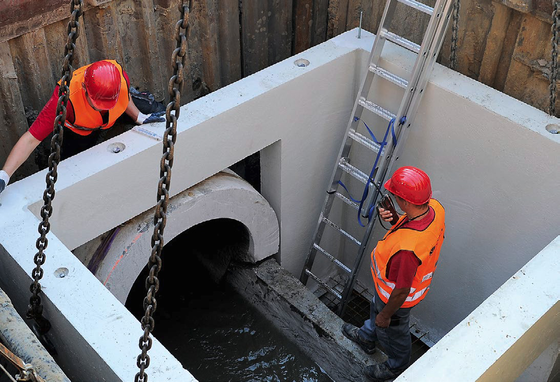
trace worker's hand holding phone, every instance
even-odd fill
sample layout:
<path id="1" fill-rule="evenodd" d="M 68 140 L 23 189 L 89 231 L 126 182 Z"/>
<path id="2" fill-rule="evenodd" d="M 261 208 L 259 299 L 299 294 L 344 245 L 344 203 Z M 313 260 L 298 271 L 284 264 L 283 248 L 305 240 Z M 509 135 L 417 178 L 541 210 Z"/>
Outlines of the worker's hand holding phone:
<path id="1" fill-rule="evenodd" d="M 378 204 L 378 209 L 380 217 L 385 221 L 391 223 L 392 226 L 399 220 L 399 216 L 394 207 L 389 195 L 384 195 L 381 200 Z"/>
<path id="2" fill-rule="evenodd" d="M 379 214 L 381 218 L 385 221 L 389 222 L 393 220 L 392 219 L 393 215 L 391 211 L 387 210 L 384 209 L 380 207 L 379 210 Z"/>

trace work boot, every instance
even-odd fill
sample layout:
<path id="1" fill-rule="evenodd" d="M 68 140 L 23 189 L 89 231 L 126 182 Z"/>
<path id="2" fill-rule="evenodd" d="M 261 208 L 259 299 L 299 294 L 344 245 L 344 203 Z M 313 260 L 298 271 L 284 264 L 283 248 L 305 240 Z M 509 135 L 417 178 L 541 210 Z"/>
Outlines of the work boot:
<path id="1" fill-rule="evenodd" d="M 362 338 L 359 334 L 359 328 L 349 323 L 345 323 L 342 327 L 342 331 L 343 335 L 360 346 L 363 351 L 368 354 L 373 354 L 375 351 L 376 345 L 375 347 L 375 342 L 366 340 Z"/>
<path id="2" fill-rule="evenodd" d="M 393 370 L 389 368 L 386 362 L 378 364 L 365 367 L 364 372 L 368 379 L 374 382 L 381 382 L 392 381 L 398 377 L 404 370 Z"/>

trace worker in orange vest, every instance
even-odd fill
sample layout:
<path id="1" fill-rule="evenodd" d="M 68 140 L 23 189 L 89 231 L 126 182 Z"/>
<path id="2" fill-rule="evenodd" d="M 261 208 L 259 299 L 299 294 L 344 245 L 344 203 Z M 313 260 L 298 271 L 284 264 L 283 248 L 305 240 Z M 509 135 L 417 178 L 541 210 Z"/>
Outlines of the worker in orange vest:
<path id="1" fill-rule="evenodd" d="M 430 179 L 424 171 L 414 167 L 400 167 L 383 186 L 393 195 L 397 204 L 404 213 L 379 242 L 371 255 L 371 271 L 375 287 L 375 292 L 370 311 L 370 317 L 361 328 L 345 323 L 342 327 L 343 334 L 358 345 L 368 354 L 374 353 L 378 342 L 385 350 L 388 358 L 386 362 L 366 367 L 364 371 L 369 379 L 376 382 L 392 380 L 404 371 L 410 362 L 411 350 L 411 339 L 409 331 L 410 310 L 426 297 L 436 268 L 445 233 L 445 212 L 441 204 L 433 198 Z M 383 220 L 391 222 L 393 214 L 387 210 L 380 208 L 379 213 Z"/>
<path id="2" fill-rule="evenodd" d="M 62 160 L 87 149 L 96 144 L 101 130 L 108 129 L 113 126 L 118 118 L 125 113 L 129 116 L 138 124 L 164 121 L 163 112 L 154 113 L 147 115 L 140 112 L 130 97 L 130 84 L 128 76 L 120 64 L 113 60 L 102 60 L 75 70 L 69 85 L 69 100 L 67 106 L 66 121 L 63 135 Z M 53 130 L 57 106 L 60 80 L 51 97 L 27 132 L 22 135 L 11 151 L 0 173 L 0 194 L 4 189 L 13 174 L 37 147 Z"/>

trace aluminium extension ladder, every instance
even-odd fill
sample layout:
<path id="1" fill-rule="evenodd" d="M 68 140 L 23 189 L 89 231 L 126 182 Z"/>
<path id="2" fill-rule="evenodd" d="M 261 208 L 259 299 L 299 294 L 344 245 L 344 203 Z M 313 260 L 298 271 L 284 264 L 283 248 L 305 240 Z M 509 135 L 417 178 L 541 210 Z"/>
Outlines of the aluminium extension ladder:
<path id="1" fill-rule="evenodd" d="M 316 229 L 313 243 L 308 253 L 300 279 L 305 285 L 310 277 L 340 301 L 337 314 L 342 316 L 352 292 L 376 220 L 377 210 L 373 207 L 374 215 L 370 217 L 371 209 L 381 196 L 379 190 L 399 156 L 409 131 L 429 77 L 445 36 L 452 7 L 453 0 L 437 0 L 434 8 L 413 0 L 387 0 L 379 29 L 370 56 L 367 73 L 364 79 L 354 105 L 351 117 L 332 177 L 330 185 Z M 431 16 L 420 46 L 394 33 L 389 30 L 398 2 Z M 416 53 L 417 57 L 409 80 L 402 78 L 380 66 L 380 59 L 386 40 Z M 361 215 L 369 218 L 361 241 L 352 236 L 348 228 L 329 219 L 329 214 L 336 198 L 355 209 Z M 341 240 L 348 240 L 359 248 L 352 268 L 347 266 L 321 246 L 321 240 L 327 225 L 340 235 Z M 320 254 L 340 268 L 345 277 L 342 293 L 311 272 L 315 260 L 316 254 Z M 405 89 L 396 114 L 378 104 L 382 99 L 380 95 L 369 95 L 375 76 L 391 85 Z M 385 136 L 389 138 L 386 144 L 379 143 L 358 132 L 358 124 L 368 112 L 389 122 Z M 377 166 L 369 175 L 351 164 L 351 148 L 354 141 L 370 150 L 379 160 Z M 348 190 L 340 181 L 344 173 L 355 179 L 369 189 L 367 200 L 362 199 L 360 204 L 343 193 Z M 394 134 L 388 134 L 392 124 Z"/>

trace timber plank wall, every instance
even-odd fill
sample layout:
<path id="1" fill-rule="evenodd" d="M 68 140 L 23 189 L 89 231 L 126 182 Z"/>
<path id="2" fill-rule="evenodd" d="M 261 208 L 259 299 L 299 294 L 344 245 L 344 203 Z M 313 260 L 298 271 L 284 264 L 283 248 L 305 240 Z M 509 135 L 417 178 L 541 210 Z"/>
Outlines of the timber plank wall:
<path id="1" fill-rule="evenodd" d="M 233 82 L 359 25 L 360 12 L 363 12 L 363 28 L 376 33 L 386 0 L 195 0 L 191 16 L 191 30 L 184 88 L 181 100 L 183 104 Z M 549 103 L 548 80 L 551 51 L 550 45 L 552 4 L 550 0 L 461 0 L 458 49 L 458 71 L 545 111 Z M 70 10 L 70 0 L 2 0 L 0 4 L 0 114 L 2 118 L 0 133 L 0 164 L 4 163 L 9 152 L 21 134 L 28 129 L 28 121 L 43 107 L 60 78 Z M 131 79 L 132 86 L 152 91 L 158 100 L 166 98 L 167 84 L 172 72 L 170 57 L 175 45 L 174 26 L 179 16 L 179 0 L 86 0 L 77 45 L 74 68 L 105 58 L 115 59 L 123 64 Z M 426 15 L 398 8 L 393 27 L 396 32 L 418 43 L 428 20 Z M 38 170 L 38 161 L 33 155 L 16 174 L 14 180 Z M 451 26 L 438 61 L 445 65 L 449 64 Z M 433 5 L 436 0 L 427 0 L 428 5 Z"/>

